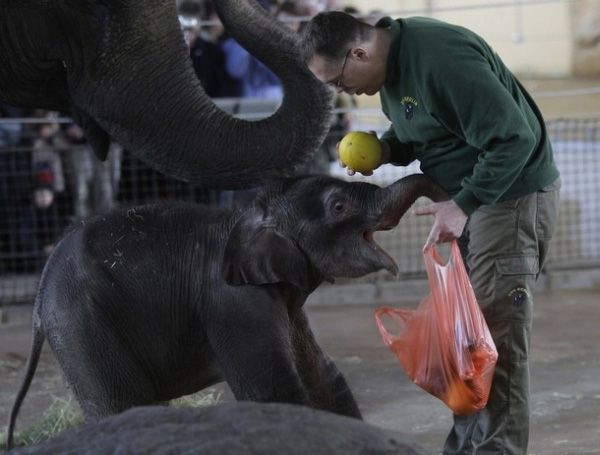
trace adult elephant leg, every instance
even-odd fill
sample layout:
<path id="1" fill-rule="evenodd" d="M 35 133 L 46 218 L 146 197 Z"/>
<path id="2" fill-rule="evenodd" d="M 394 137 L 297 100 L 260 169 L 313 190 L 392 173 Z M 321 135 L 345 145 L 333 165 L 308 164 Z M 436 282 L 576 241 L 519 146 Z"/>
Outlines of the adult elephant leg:
<path id="1" fill-rule="evenodd" d="M 292 342 L 298 370 L 303 381 L 310 395 L 311 401 L 315 407 L 351 417 L 362 419 L 360 411 L 352 393 L 344 377 L 335 364 L 320 348 L 309 325 L 305 312 L 301 310 L 295 313 L 291 321 L 292 327 Z"/>

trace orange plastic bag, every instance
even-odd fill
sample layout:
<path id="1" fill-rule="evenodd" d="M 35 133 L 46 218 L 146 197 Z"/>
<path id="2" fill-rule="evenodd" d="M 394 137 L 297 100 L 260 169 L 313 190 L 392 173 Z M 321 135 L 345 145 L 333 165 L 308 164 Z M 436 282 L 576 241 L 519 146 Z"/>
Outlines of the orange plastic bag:
<path id="1" fill-rule="evenodd" d="M 476 299 L 462 260 L 458 246 L 455 240 L 451 246 L 451 254 L 448 262 L 445 266 L 434 245 L 423 252 L 431 292 L 415 310 L 382 307 L 375 312 L 375 319 L 384 343 L 395 353 L 409 378 L 423 389 L 440 399 L 457 415 L 467 416 L 484 408 L 488 399 L 497 356 L 497 350 Z M 388 316 L 399 330 L 397 335 L 389 334 L 382 321 L 382 316 Z"/>

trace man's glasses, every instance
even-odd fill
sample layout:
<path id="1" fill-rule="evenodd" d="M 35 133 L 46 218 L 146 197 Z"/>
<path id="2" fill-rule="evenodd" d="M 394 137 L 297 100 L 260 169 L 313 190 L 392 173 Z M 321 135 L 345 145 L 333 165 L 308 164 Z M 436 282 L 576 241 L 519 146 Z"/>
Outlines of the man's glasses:
<path id="1" fill-rule="evenodd" d="M 350 54 L 352 50 L 352 48 L 350 48 L 347 52 L 344 59 L 341 72 L 339 76 L 333 81 L 332 85 L 336 88 L 342 91 L 344 87 L 343 82 L 343 77 L 347 61 Z"/>

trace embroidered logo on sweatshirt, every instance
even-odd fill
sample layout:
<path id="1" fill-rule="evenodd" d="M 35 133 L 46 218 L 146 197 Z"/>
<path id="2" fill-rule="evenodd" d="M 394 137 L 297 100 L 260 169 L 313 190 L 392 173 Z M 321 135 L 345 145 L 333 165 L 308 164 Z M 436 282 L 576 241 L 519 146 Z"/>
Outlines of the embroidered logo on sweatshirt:
<path id="1" fill-rule="evenodd" d="M 404 96 L 401 101 L 401 105 L 405 106 L 404 107 L 405 118 L 408 120 L 412 119 L 414 114 L 414 110 L 418 107 L 418 103 L 416 99 L 410 96 Z"/>

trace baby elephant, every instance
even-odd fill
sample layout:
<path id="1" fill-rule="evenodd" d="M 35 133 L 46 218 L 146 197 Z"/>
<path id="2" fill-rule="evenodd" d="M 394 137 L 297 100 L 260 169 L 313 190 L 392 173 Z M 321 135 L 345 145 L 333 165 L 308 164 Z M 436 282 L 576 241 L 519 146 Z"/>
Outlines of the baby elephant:
<path id="1" fill-rule="evenodd" d="M 94 218 L 70 231 L 54 250 L 43 271 L 34 307 L 32 348 L 24 380 L 12 408 L 7 435 L 11 444 L 17 413 L 33 377 L 45 337 L 49 343 L 86 417 L 97 418 L 120 412 L 134 406 L 156 404 L 191 393 L 225 380 L 238 400 L 298 403 L 358 418 L 361 414 L 342 374 L 320 348 L 308 324 L 303 305 L 310 293 L 325 280 L 332 281 L 336 277 L 357 277 L 382 269 L 397 273 L 397 263 L 372 239 L 374 231 L 392 229 L 417 197 L 424 195 L 434 200 L 445 199 L 444 193 L 425 176 L 414 174 L 383 188 L 367 183 L 350 183 L 322 175 L 278 180 L 265 187 L 247 210 L 231 211 L 183 203 L 171 203 L 116 210 Z"/>

